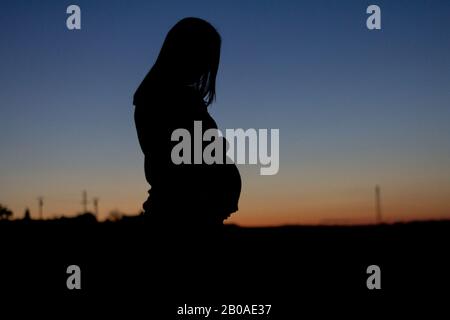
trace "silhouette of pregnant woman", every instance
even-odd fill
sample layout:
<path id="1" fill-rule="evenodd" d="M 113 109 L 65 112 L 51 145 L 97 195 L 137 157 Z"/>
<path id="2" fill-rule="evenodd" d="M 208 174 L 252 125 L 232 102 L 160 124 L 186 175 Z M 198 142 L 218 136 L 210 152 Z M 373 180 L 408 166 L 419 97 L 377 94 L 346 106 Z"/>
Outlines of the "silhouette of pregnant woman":
<path id="1" fill-rule="evenodd" d="M 171 157 L 172 149 L 179 141 L 172 141 L 172 132 L 180 127 L 187 130 L 194 137 L 194 121 L 202 121 L 202 133 L 209 129 L 217 129 L 217 125 L 206 109 L 215 100 L 215 87 L 220 55 L 221 38 L 215 28 L 206 21 L 196 18 L 185 18 L 178 22 L 168 33 L 155 63 L 138 88 L 134 96 L 135 114 L 135 122 L 140 145 L 145 156 L 145 176 L 151 187 L 147 201 L 143 205 L 144 213 L 152 222 L 173 226 L 220 226 L 227 217 L 237 210 L 241 187 L 241 179 L 238 169 L 233 163 L 227 164 L 226 160 L 212 164 L 174 164 Z"/>

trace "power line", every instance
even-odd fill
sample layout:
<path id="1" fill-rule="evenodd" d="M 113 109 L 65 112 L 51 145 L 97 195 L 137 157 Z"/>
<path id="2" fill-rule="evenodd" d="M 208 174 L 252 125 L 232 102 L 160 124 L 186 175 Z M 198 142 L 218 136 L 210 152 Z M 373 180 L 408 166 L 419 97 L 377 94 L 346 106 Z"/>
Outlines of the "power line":
<path id="1" fill-rule="evenodd" d="M 382 223 L 382 219 L 381 200 L 381 191 L 379 186 L 377 185 L 376 184 L 375 191 L 375 206 L 376 222 L 377 224 L 381 224 Z"/>
<path id="2" fill-rule="evenodd" d="M 40 196 L 39 198 L 38 196 L 38 200 L 39 214 L 39 219 L 43 220 L 43 212 L 44 200 L 42 196 Z"/>
<path id="3" fill-rule="evenodd" d="M 99 198 L 95 197 L 94 199 L 93 197 L 94 212 L 96 217 L 98 218 L 98 206 Z"/>
<path id="4" fill-rule="evenodd" d="M 81 202 L 83 206 L 83 213 L 86 213 L 87 211 L 87 206 L 88 202 L 87 197 L 87 192 L 84 190 L 82 194 L 82 202 Z"/>

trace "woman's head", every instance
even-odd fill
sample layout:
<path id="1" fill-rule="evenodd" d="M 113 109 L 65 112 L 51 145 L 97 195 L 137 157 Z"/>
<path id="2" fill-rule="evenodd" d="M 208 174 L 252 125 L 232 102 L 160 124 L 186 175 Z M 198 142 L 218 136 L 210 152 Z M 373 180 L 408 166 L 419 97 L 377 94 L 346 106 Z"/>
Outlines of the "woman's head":
<path id="1" fill-rule="evenodd" d="M 220 57 L 221 38 L 218 32 L 211 24 L 204 20 L 197 18 L 184 18 L 174 25 L 167 35 L 156 61 L 146 80 L 150 80 L 150 83 L 161 81 L 170 85 L 182 85 L 191 86 L 198 90 L 208 106 L 215 98 L 215 92 L 216 78 Z"/>

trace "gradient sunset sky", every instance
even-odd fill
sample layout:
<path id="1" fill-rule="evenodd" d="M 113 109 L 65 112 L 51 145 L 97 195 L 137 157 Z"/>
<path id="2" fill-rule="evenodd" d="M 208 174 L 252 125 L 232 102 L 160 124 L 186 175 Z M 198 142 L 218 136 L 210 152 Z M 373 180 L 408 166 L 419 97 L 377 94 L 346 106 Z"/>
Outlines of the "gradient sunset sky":
<path id="1" fill-rule="evenodd" d="M 27 206 L 37 218 L 37 196 L 45 198 L 45 217 L 76 214 L 81 211 L 81 191 L 86 189 L 90 198 L 100 197 L 100 218 L 106 218 L 112 209 L 135 215 L 139 211 L 149 188 L 144 178 L 143 159 L 134 127 L 132 97 L 135 90 L 152 65 L 169 28 L 184 16 L 195 16 L 208 20 L 217 28 L 223 39 L 216 102 L 209 109 L 220 128 L 280 128 L 280 170 L 276 176 L 260 176 L 258 166 L 240 166 L 243 184 L 239 211 L 228 221 L 244 225 L 262 225 L 336 223 L 370 223 L 374 221 L 374 186 L 381 185 L 384 219 L 389 222 L 422 219 L 450 218 L 450 1 L 269 1 L 265 0 L 249 1 L 10 1 L 0 0 L 0 203 L 12 209 L 17 217 L 21 217 Z M 66 28 L 66 7 L 71 4 L 80 5 L 82 14 L 82 30 L 70 31 Z M 366 28 L 366 9 L 371 3 L 381 6 L 382 30 L 370 31 Z"/>

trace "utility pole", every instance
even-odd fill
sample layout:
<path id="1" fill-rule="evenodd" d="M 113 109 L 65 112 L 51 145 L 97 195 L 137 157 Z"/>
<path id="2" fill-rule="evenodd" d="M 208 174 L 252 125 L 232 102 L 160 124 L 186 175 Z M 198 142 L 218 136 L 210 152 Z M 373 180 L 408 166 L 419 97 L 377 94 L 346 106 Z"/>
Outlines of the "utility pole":
<path id="1" fill-rule="evenodd" d="M 382 219 L 381 202 L 381 194 L 380 187 L 377 185 L 376 184 L 375 191 L 375 206 L 376 222 L 377 224 L 381 224 L 382 223 Z"/>
<path id="2" fill-rule="evenodd" d="M 81 202 L 83 206 L 83 212 L 81 213 L 86 213 L 87 211 L 87 206 L 88 202 L 87 197 L 87 192 L 84 190 L 82 194 L 82 202 Z"/>
<path id="3" fill-rule="evenodd" d="M 94 212 L 97 219 L 98 219 L 98 206 L 99 198 L 95 197 L 94 199 L 93 197 Z"/>
<path id="4" fill-rule="evenodd" d="M 43 212 L 44 200 L 42 196 L 40 196 L 39 198 L 38 196 L 38 200 L 39 214 L 39 219 L 43 220 Z"/>

